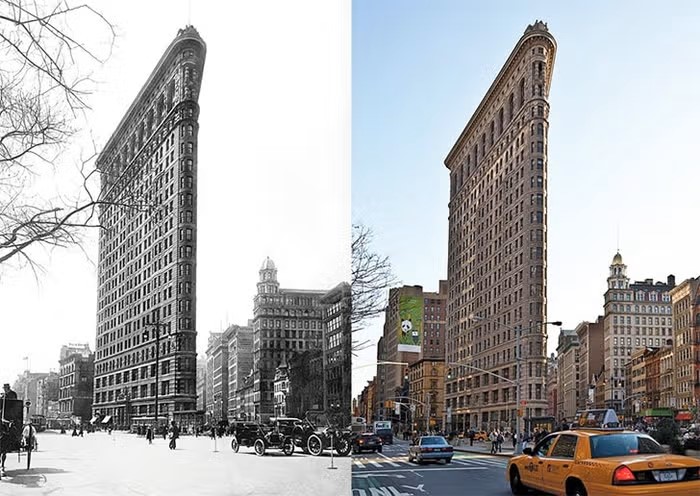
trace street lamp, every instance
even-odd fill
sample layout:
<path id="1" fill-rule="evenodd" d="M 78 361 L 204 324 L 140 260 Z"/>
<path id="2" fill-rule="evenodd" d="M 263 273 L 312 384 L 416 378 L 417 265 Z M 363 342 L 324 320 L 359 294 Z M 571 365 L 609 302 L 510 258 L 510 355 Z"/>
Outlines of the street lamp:
<path id="1" fill-rule="evenodd" d="M 155 413 L 154 417 L 155 429 L 158 429 L 159 398 L 159 375 L 160 343 L 160 329 L 164 328 L 170 337 L 170 323 L 152 322 L 146 321 L 145 326 L 151 326 L 155 328 L 156 347 L 155 376 Z M 144 340 L 149 340 L 149 335 L 148 330 L 145 330 L 143 334 Z"/>
<path id="2" fill-rule="evenodd" d="M 516 337 L 516 377 L 515 381 L 486 370 L 480 369 L 468 364 L 457 363 L 456 365 L 464 366 L 502 379 L 510 383 L 515 385 L 516 391 L 516 410 L 519 409 L 521 401 L 520 396 L 520 387 L 521 365 L 522 360 L 520 343 L 522 331 L 534 329 L 542 326 L 549 325 L 562 326 L 562 321 L 546 321 L 546 322 L 534 324 L 525 328 L 521 327 L 516 328 L 505 325 L 495 321 L 495 325 L 503 327 L 514 332 Z M 516 445 L 514 454 L 522 454 L 522 439 L 520 421 L 520 415 L 516 415 L 516 435 L 519 441 Z M 471 321 L 493 321 L 490 319 L 479 316 L 471 313 L 469 317 Z"/>

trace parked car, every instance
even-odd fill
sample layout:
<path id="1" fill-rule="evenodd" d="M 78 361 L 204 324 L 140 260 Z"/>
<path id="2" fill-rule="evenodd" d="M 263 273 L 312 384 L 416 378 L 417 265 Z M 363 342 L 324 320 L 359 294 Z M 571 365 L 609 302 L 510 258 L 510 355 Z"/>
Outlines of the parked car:
<path id="1" fill-rule="evenodd" d="M 446 464 L 451 462 L 453 455 L 453 448 L 443 436 L 421 436 L 414 444 L 412 441 L 408 451 L 408 461 L 411 462 L 415 460 L 418 464 L 428 461 L 437 461 L 444 460 Z"/>
<path id="2" fill-rule="evenodd" d="M 382 452 L 382 441 L 380 437 L 370 431 L 357 435 L 353 441 L 353 452 L 358 453 L 365 451 Z"/>

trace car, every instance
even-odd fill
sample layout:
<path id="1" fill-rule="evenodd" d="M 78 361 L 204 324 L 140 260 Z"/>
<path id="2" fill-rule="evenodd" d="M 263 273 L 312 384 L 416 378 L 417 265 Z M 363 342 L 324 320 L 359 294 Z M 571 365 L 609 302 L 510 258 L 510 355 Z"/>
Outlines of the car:
<path id="1" fill-rule="evenodd" d="M 408 461 L 411 462 L 415 461 L 420 464 L 427 461 L 438 461 L 443 460 L 447 463 L 451 463 L 453 455 L 453 448 L 443 436 L 422 436 L 410 444 L 408 451 Z"/>
<path id="2" fill-rule="evenodd" d="M 393 443 L 393 433 L 391 429 L 378 429 L 375 433 L 381 440 L 384 445 L 392 445 Z"/>
<path id="3" fill-rule="evenodd" d="M 474 441 L 487 441 L 489 438 L 488 433 L 484 431 L 479 431 L 474 433 Z"/>
<path id="4" fill-rule="evenodd" d="M 580 428 L 553 433 L 543 438 L 532 448 L 525 448 L 522 455 L 511 457 L 506 468 L 506 476 L 513 494 L 524 494 L 533 489 L 557 495 L 572 496 L 603 495 L 607 496 L 624 495 L 643 495 L 686 496 L 692 494 L 700 494 L 700 459 L 677 455 L 668 454 L 661 445 L 646 433 L 631 431 L 618 427 L 601 427 L 605 425 L 617 425 L 613 409 L 604 414 L 590 415 Z"/>
<path id="5" fill-rule="evenodd" d="M 359 453 L 363 451 L 371 451 L 381 453 L 382 451 L 382 441 L 380 437 L 373 433 L 368 432 L 357 435 L 353 441 L 353 453 Z"/>

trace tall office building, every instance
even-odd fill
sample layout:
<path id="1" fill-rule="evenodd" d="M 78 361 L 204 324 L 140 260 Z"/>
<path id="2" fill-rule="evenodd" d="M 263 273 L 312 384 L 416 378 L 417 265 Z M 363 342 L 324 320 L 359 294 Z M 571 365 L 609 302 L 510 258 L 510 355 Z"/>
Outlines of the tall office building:
<path id="1" fill-rule="evenodd" d="M 625 366 L 634 352 L 637 348 L 671 346 L 673 337 L 672 330 L 672 309 L 670 291 L 675 285 L 675 276 L 669 275 L 666 283 L 649 279 L 631 283 L 621 255 L 618 251 L 613 258 L 607 280 L 608 288 L 604 295 L 604 333 L 603 337 L 604 355 L 604 388 L 605 406 L 620 411 L 626 409 L 626 379 Z"/>
<path id="2" fill-rule="evenodd" d="M 259 272 L 260 277 L 254 302 L 253 337 L 254 381 L 254 415 L 258 418 L 274 415 L 274 383 L 276 368 L 284 362 L 290 365 L 293 355 L 310 350 L 322 350 L 323 326 L 323 307 L 321 300 L 326 291 L 290 289 L 281 288 L 277 279 L 277 269 L 271 258 L 266 258 Z"/>
<path id="3" fill-rule="evenodd" d="M 537 21 L 526 29 L 445 160 L 450 176 L 446 362 L 461 362 L 514 380 L 516 373 L 516 329 L 524 329 L 521 342 L 522 369 L 520 384 L 525 416 L 542 416 L 547 408 L 545 385 L 546 359 L 546 334 L 547 230 L 547 143 L 549 108 L 548 100 L 557 45 L 544 22 Z M 482 372 L 464 367 L 453 367 L 446 385 L 446 406 L 450 407 L 453 422 L 478 428 L 514 422 L 516 390 L 512 384 Z"/>
<path id="4" fill-rule="evenodd" d="M 228 342 L 228 354 L 229 358 L 228 363 L 229 370 L 228 377 L 229 383 L 228 390 L 229 394 L 228 411 L 230 419 L 239 419 L 244 418 L 245 406 L 239 401 L 240 395 L 240 390 L 245 387 L 245 378 L 250 375 L 253 369 L 253 324 L 250 320 L 247 326 L 231 326 L 233 330 L 231 337 Z"/>
<path id="5" fill-rule="evenodd" d="M 97 166 L 101 173 L 101 198 L 104 203 L 99 210 L 100 231 L 98 273 L 98 298 L 93 411 L 124 425 L 153 422 L 156 412 L 160 421 L 173 419 L 186 425 L 194 423 L 196 407 L 196 259 L 198 98 L 206 50 L 203 40 L 192 26 L 180 30 L 163 55 L 97 159 Z"/>

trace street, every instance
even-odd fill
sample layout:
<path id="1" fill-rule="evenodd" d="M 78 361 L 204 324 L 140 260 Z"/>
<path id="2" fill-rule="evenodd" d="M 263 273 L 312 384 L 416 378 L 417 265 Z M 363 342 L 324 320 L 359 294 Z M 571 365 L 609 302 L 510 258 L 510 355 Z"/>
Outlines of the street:
<path id="1" fill-rule="evenodd" d="M 242 447 L 238 455 L 232 451 L 229 437 L 217 439 L 218 452 L 214 452 L 214 441 L 207 437 L 186 436 L 178 439 L 176 451 L 168 450 L 168 441 L 158 437 L 150 446 L 143 437 L 115 431 L 110 435 L 105 432 L 87 434 L 82 438 L 48 431 L 38 434 L 39 451 L 32 454 L 32 468 L 26 472 L 26 457 L 18 463 L 17 453 L 8 454 L 6 465 L 7 475 L 0 480 L 0 495 L 65 495 L 116 496 L 203 495 L 207 496 L 284 495 L 320 495 L 348 494 L 350 490 L 350 458 L 334 457 L 333 463 L 337 470 L 329 469 L 331 458 L 329 454 L 315 457 L 296 451 L 290 458 L 274 449 L 263 457 L 256 456 L 251 448 Z"/>
<path id="2" fill-rule="evenodd" d="M 383 453 L 364 453 L 353 455 L 352 472 L 352 496 L 446 496 L 467 494 L 504 496 L 512 494 L 504 475 L 508 458 L 478 453 L 471 453 L 455 451 L 451 464 L 433 463 L 422 465 L 407 462 L 408 443 L 394 439 L 396 444 L 383 446 Z"/>

